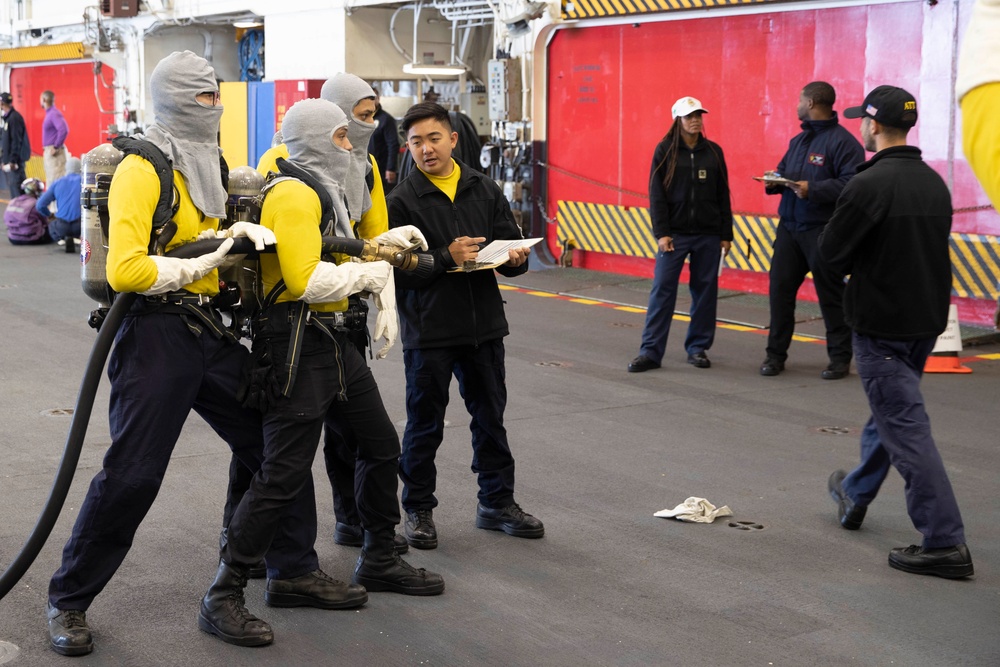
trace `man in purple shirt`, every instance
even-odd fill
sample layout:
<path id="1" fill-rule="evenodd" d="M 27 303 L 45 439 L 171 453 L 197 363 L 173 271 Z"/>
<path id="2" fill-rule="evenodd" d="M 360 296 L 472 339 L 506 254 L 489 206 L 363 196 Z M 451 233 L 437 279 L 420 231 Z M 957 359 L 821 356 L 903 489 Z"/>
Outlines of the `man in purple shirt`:
<path id="1" fill-rule="evenodd" d="M 65 175 L 66 153 L 64 144 L 69 130 L 62 112 L 54 106 L 54 95 L 52 91 L 46 90 L 41 95 L 41 105 L 45 110 L 45 118 L 42 126 L 43 164 L 47 183 L 51 184 Z"/>

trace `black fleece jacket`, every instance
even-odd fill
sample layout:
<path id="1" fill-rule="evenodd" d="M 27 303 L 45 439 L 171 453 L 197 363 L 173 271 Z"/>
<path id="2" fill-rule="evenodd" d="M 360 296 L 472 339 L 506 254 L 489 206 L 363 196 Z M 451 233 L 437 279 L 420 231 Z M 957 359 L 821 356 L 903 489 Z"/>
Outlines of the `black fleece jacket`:
<path id="1" fill-rule="evenodd" d="M 872 337 L 899 340 L 915 340 L 936 337 L 946 328 L 952 281 L 949 241 L 952 218 L 951 194 L 942 178 L 922 160 L 920 149 L 910 146 L 895 146 L 880 151 L 861 166 L 842 192 L 832 217 L 819 238 L 820 255 L 839 273 L 851 274 L 844 298 L 845 320 L 859 333 Z"/>
<path id="2" fill-rule="evenodd" d="M 3 162 L 18 165 L 25 165 L 30 158 L 31 150 L 25 123 L 22 115 L 12 107 L 0 122 L 0 154 Z"/>
<path id="3" fill-rule="evenodd" d="M 718 235 L 723 240 L 732 241 L 732 216 L 728 175 L 722 148 L 701 136 L 693 149 L 682 141 L 679 148 L 674 175 L 668 191 L 664 189 L 663 182 L 665 167 L 662 163 L 668 146 L 666 139 L 660 142 L 655 150 L 651 167 L 649 188 L 652 231 L 656 238 L 681 234 Z"/>
<path id="4" fill-rule="evenodd" d="M 506 336 L 509 332 L 499 288 L 493 269 L 468 272 L 447 272 L 456 266 L 447 247 L 459 236 L 485 237 L 486 241 L 519 239 L 523 236 L 514 220 L 508 203 L 499 187 L 487 176 L 455 160 L 461 170 L 454 203 L 418 169 L 414 169 L 387 197 L 389 224 L 392 228 L 414 224 L 424 235 L 435 261 L 435 269 L 430 277 L 419 279 L 403 271 L 394 271 L 403 350 L 478 344 Z M 510 278 L 528 271 L 527 262 L 518 267 L 502 266 L 495 270 Z"/>

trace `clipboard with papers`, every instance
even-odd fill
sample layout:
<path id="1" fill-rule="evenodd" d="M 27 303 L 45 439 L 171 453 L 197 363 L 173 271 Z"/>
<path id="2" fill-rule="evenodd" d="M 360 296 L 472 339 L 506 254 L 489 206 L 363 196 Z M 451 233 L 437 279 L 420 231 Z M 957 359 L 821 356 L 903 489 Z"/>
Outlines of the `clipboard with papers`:
<path id="1" fill-rule="evenodd" d="M 794 185 L 796 182 L 789 179 L 774 175 L 765 174 L 764 176 L 752 176 L 753 179 L 764 183 L 768 185 L 780 185 L 787 186 Z"/>
<path id="2" fill-rule="evenodd" d="M 528 248 L 541 241 L 541 237 L 536 238 L 505 240 L 495 240 L 479 250 L 476 260 L 467 262 L 460 266 L 450 269 L 450 272 L 467 272 L 488 269 L 494 269 L 508 262 L 510 249 Z"/>

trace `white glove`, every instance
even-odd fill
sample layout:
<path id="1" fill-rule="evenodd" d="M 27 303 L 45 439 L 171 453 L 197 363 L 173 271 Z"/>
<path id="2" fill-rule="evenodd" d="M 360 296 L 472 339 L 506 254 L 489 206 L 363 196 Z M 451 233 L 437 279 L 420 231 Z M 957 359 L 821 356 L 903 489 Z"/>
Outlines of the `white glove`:
<path id="1" fill-rule="evenodd" d="M 266 245 L 276 245 L 276 238 L 274 232 L 268 228 L 254 223 L 238 221 L 234 223 L 224 232 L 225 236 L 232 238 L 246 237 L 253 241 L 258 252 L 263 251 Z"/>
<path id="2" fill-rule="evenodd" d="M 348 262 L 338 265 L 328 262 L 319 262 L 309 279 L 301 300 L 307 303 L 323 303 L 339 301 L 353 294 L 364 291 L 381 292 L 392 274 L 392 267 L 385 261 L 362 263 Z"/>
<path id="3" fill-rule="evenodd" d="M 418 244 L 421 250 L 427 251 L 428 245 L 424 236 L 418 228 L 412 225 L 406 225 L 392 229 L 373 238 L 372 240 L 380 244 L 401 248 L 411 248 L 414 244 Z"/>
<path id="4" fill-rule="evenodd" d="M 399 326 L 397 314 L 394 281 L 394 274 L 390 272 L 388 279 L 381 292 L 374 295 L 374 302 L 378 310 L 375 322 L 373 341 L 377 341 L 384 338 L 387 342 L 376 354 L 376 358 L 384 359 L 397 339 L 399 330 Z"/>
<path id="5" fill-rule="evenodd" d="M 10 163 L 6 163 L 2 165 L 2 171 L 5 172 L 10 172 L 12 168 Z"/>
<path id="6" fill-rule="evenodd" d="M 216 251 L 193 258 L 185 259 L 162 256 L 151 256 L 150 258 L 157 266 L 157 277 L 152 286 L 141 294 L 151 296 L 178 290 L 185 286 L 202 278 L 216 268 L 222 263 L 233 244 L 232 239 L 227 239 L 220 244 Z"/>
<path id="7" fill-rule="evenodd" d="M 956 98 L 959 103 L 966 93 L 979 86 L 1000 81 L 1000 47 L 997 43 L 997 36 L 1000 31 L 1000 0 L 976 0 L 960 52 L 956 82 Z"/>
<path id="8" fill-rule="evenodd" d="M 228 254 L 222 263 L 218 267 L 220 271 L 225 271 L 241 263 L 246 258 L 247 254 Z M 196 238 L 196 240 L 204 240 L 220 238 L 227 238 L 225 231 L 219 232 L 213 229 L 205 229 Z"/>

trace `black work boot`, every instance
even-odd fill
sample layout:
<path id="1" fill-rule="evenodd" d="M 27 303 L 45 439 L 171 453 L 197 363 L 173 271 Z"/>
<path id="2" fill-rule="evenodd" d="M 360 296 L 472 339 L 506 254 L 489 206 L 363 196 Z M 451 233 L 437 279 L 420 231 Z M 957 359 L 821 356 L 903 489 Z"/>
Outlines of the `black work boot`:
<path id="1" fill-rule="evenodd" d="M 334 542 L 339 545 L 357 547 L 363 546 L 363 530 L 360 525 L 345 523 L 339 521 L 335 523 L 334 538 Z"/>
<path id="2" fill-rule="evenodd" d="M 399 556 L 393 546 L 393 540 L 390 534 L 378 535 L 366 531 L 363 548 L 355 569 L 352 582 L 363 585 L 371 592 L 387 591 L 416 596 L 428 596 L 441 594 L 444 589 L 444 582 L 441 575 L 411 566 Z"/>
<path id="3" fill-rule="evenodd" d="M 261 579 L 266 577 L 266 564 L 263 558 L 248 568 L 248 579 Z M 220 547 L 220 554 L 225 551 L 227 540 L 227 528 L 224 527 L 221 531 L 219 543 Z"/>
<path id="4" fill-rule="evenodd" d="M 438 545 L 438 539 L 431 509 L 417 509 L 415 510 L 407 510 L 404 522 L 405 539 L 414 547 L 420 549 L 435 549 Z"/>
<path id="5" fill-rule="evenodd" d="M 361 525 L 344 523 L 338 521 L 335 526 L 334 537 L 334 542 L 339 545 L 355 547 L 359 547 L 363 546 L 364 536 L 364 532 Z M 404 536 L 397 534 L 394 537 L 394 543 L 397 553 L 402 554 L 407 553 L 409 549 L 409 544 Z"/>
<path id="6" fill-rule="evenodd" d="M 266 605 L 274 607 L 294 607 L 305 606 L 326 609 L 345 609 L 359 607 L 367 602 L 368 596 L 364 587 L 334 579 L 318 569 L 314 571 L 298 577 L 287 579 L 268 579 L 264 596 Z"/>
<path id="7" fill-rule="evenodd" d="M 203 599 L 198 619 L 199 628 L 207 633 L 216 635 L 225 642 L 240 646 L 259 646 L 273 643 L 273 633 L 269 624 L 250 613 L 245 606 L 244 591 L 247 581 L 247 570 L 221 561 L 215 580 Z"/>
<path id="8" fill-rule="evenodd" d="M 52 607 L 50 602 L 47 608 L 47 617 L 51 648 L 60 655 L 72 656 L 86 655 L 93 651 L 93 637 L 86 620 L 86 612 L 79 610 L 63 610 Z"/>
<path id="9" fill-rule="evenodd" d="M 480 503 L 477 507 L 476 526 L 483 529 L 502 531 L 512 536 L 526 538 L 541 538 L 544 534 L 544 527 L 542 522 L 535 517 L 523 511 L 516 502 L 502 508 L 488 508 Z"/>

